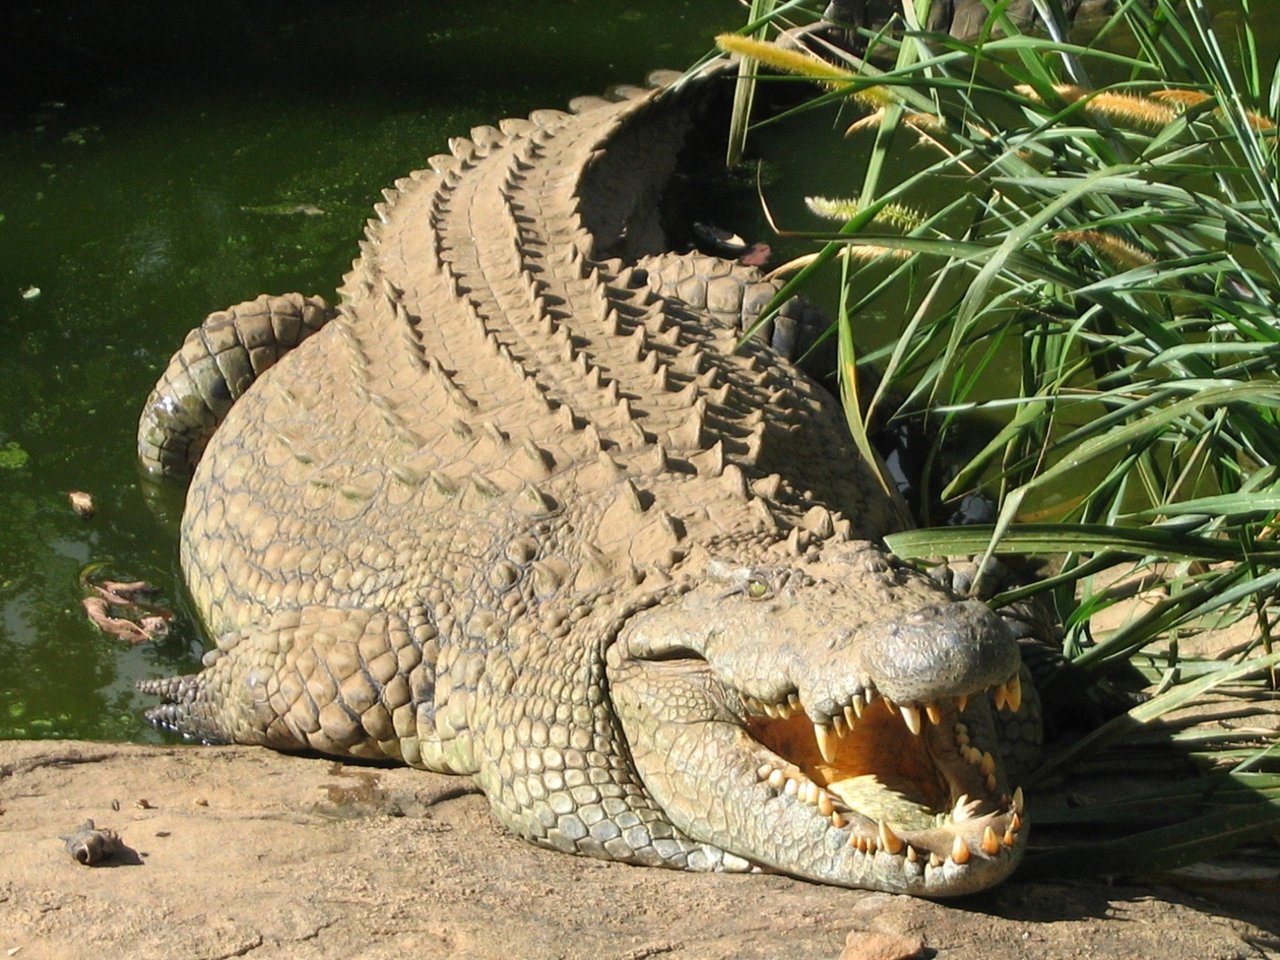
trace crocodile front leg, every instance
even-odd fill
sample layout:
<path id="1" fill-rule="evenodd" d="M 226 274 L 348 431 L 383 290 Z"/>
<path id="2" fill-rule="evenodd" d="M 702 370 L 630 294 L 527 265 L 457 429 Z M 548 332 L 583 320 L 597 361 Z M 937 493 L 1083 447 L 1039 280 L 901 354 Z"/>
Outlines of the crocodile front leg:
<path id="1" fill-rule="evenodd" d="M 465 716 L 467 700 L 451 687 L 436 690 L 437 648 L 434 628 L 419 610 L 405 618 L 380 611 L 310 606 L 278 612 L 264 627 L 225 634 L 205 659 L 205 669 L 196 674 L 140 682 L 138 688 L 168 701 L 147 712 L 148 720 L 203 741 L 259 744 L 286 750 L 308 749 L 335 756 L 402 760 L 408 764 L 447 773 L 473 773 L 474 765 Z"/>
<path id="2" fill-rule="evenodd" d="M 237 398 L 284 354 L 320 329 L 335 314 L 321 298 L 292 293 L 277 297 L 263 296 L 211 314 L 188 334 L 180 350 L 174 354 L 144 406 L 137 435 L 138 454 L 145 469 L 154 475 L 189 478 L 211 435 Z"/>

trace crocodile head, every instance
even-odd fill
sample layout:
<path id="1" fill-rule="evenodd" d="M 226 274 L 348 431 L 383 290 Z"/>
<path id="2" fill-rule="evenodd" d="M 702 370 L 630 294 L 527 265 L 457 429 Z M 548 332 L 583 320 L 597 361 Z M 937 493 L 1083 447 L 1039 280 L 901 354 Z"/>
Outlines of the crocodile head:
<path id="1" fill-rule="evenodd" d="M 1018 646 L 1002 622 L 981 602 L 956 600 L 915 573 L 900 568 L 866 544 L 841 544 L 794 565 L 746 565 L 712 559 L 692 590 L 634 617 L 607 654 L 610 691 L 638 773 L 671 822 L 687 835 L 770 870 L 830 883 L 931 896 L 959 895 L 988 887 L 1011 873 L 1026 843 L 1021 792 L 1006 781 L 993 710 L 1021 707 Z"/>

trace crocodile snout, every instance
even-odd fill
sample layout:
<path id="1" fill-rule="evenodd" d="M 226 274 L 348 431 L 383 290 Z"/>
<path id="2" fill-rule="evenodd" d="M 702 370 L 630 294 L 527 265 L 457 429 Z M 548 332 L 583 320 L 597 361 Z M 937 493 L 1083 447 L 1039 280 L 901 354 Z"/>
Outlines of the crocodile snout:
<path id="1" fill-rule="evenodd" d="M 944 697 L 965 695 L 1003 682 L 1018 671 L 1020 658 L 1017 643 L 1003 621 L 982 602 L 971 600 L 930 604 L 907 614 L 874 623 L 860 633 L 858 648 L 859 660 L 880 692 L 898 702 L 930 702 Z"/>

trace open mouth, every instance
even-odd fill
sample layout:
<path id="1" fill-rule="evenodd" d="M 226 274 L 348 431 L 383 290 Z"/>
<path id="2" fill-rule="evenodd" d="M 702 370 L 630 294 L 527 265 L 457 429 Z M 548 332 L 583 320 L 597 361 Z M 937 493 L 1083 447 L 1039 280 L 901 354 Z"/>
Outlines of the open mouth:
<path id="1" fill-rule="evenodd" d="M 862 854 L 877 855 L 883 853 L 936 869 L 1015 855 L 1024 829 L 1022 789 L 1007 790 L 992 727 L 984 706 L 963 697 L 925 704 L 895 704 L 868 687 L 837 711 L 814 718 L 795 692 L 779 702 L 765 702 L 741 693 L 743 727 L 772 756 L 758 766 L 757 777 L 778 796 L 813 808 L 814 815 L 829 819 L 831 829 L 847 832 L 847 844 Z M 981 695 L 990 697 L 996 710 L 1020 710 L 1022 697 L 1017 673 Z"/>

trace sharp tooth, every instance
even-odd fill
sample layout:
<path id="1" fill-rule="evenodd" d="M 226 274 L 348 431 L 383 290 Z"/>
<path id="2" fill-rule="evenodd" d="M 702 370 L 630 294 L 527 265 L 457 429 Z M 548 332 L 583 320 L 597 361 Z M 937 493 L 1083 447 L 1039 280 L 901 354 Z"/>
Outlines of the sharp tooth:
<path id="1" fill-rule="evenodd" d="M 936 726 L 942 724 L 942 713 L 939 707 L 933 703 L 927 703 L 924 709 L 929 721 Z"/>
<path id="2" fill-rule="evenodd" d="M 1009 826 L 1009 830 L 1016 834 L 1021 829 L 1022 825 L 1021 817 L 1015 812 L 1011 817 Z"/>
<path id="3" fill-rule="evenodd" d="M 1014 790 L 1012 798 L 1012 804 L 1014 812 L 1018 814 L 1022 813 L 1024 808 L 1024 796 L 1022 788 L 1019 786 Z"/>
<path id="4" fill-rule="evenodd" d="M 876 693 L 869 687 L 864 690 L 863 696 L 866 706 L 871 706 L 875 699 Z"/>
<path id="5" fill-rule="evenodd" d="M 784 785 L 786 778 L 782 771 L 775 768 L 769 773 L 767 781 L 769 786 L 775 789 L 781 789 Z"/>
<path id="6" fill-rule="evenodd" d="M 847 731 L 845 727 L 842 714 L 837 714 L 832 717 L 832 728 L 834 732 L 838 737 L 842 738 L 846 735 Z"/>
<path id="7" fill-rule="evenodd" d="M 921 732 L 922 726 L 920 712 L 918 708 L 908 705 L 903 705 L 899 707 L 901 715 L 907 727 L 913 735 L 917 735 Z"/>
<path id="8" fill-rule="evenodd" d="M 817 798 L 817 805 L 820 813 L 826 817 L 833 817 L 834 813 L 834 806 L 831 796 L 825 791 L 819 791 Z"/>
<path id="9" fill-rule="evenodd" d="M 847 704 L 843 709 L 843 713 L 847 726 L 851 732 L 854 728 L 857 720 L 860 715 L 860 707 L 856 708 Z"/>
<path id="10" fill-rule="evenodd" d="M 967 863 L 970 859 L 971 853 L 964 841 L 960 836 L 956 836 L 954 840 L 950 858 L 956 863 L 962 865 Z"/>
<path id="11" fill-rule="evenodd" d="M 994 773 L 996 766 L 995 760 L 993 756 L 990 752 L 984 752 L 981 757 L 979 764 L 979 769 L 982 774 L 987 775 Z"/>
<path id="12" fill-rule="evenodd" d="M 993 696 L 995 708 L 998 711 L 1004 708 L 1008 699 L 1008 695 L 1006 687 L 1003 683 L 993 688 Z"/>
<path id="13" fill-rule="evenodd" d="M 989 824 L 984 830 L 981 842 L 981 847 L 984 853 L 990 856 L 994 856 L 1000 851 L 1000 840 L 991 826 Z"/>
<path id="14" fill-rule="evenodd" d="M 886 822 L 880 820 L 879 827 L 879 845 L 888 852 L 893 855 L 899 854 L 902 850 L 904 846 L 904 841 L 893 832 Z"/>
<path id="15" fill-rule="evenodd" d="M 997 790 L 998 784 L 994 774 L 988 774 L 986 777 L 985 784 L 988 791 L 993 793 Z"/>
<path id="16" fill-rule="evenodd" d="M 931 851 L 930 853 L 929 866 L 936 868 L 941 866 L 943 862 L 940 856 L 936 853 Z"/>
<path id="17" fill-rule="evenodd" d="M 919 855 L 916 849 L 909 845 L 906 848 L 906 858 L 909 862 L 914 863 L 918 862 Z"/>
<path id="18" fill-rule="evenodd" d="M 829 763 L 833 763 L 836 753 L 836 746 L 832 737 L 830 727 L 816 722 L 813 727 L 816 740 L 821 754 L 824 760 Z"/>
<path id="19" fill-rule="evenodd" d="M 1022 695 L 1020 675 L 1016 672 L 1006 684 L 1008 706 L 1014 712 L 1019 712 L 1022 700 Z"/>
<path id="20" fill-rule="evenodd" d="M 833 827 L 840 829 L 846 826 L 847 822 L 840 811 L 833 811 L 830 816 Z"/>
<path id="21" fill-rule="evenodd" d="M 881 695 L 881 699 L 882 699 L 886 707 L 891 711 L 896 707 L 892 699 L 885 695 Z"/>
<path id="22" fill-rule="evenodd" d="M 958 712 L 962 712 L 966 709 L 968 700 L 968 695 L 967 694 L 956 697 L 956 706 Z"/>
<path id="23" fill-rule="evenodd" d="M 1004 846 L 1011 847 L 1015 845 L 1015 831 L 1010 827 L 1005 832 L 1002 839 Z"/>
<path id="24" fill-rule="evenodd" d="M 800 708 L 801 702 L 798 693 L 792 692 L 788 698 L 788 704 L 791 708 L 794 711 Z"/>
<path id="25" fill-rule="evenodd" d="M 767 703 L 762 703 L 761 706 L 764 713 L 771 718 L 778 719 L 778 710 L 773 704 Z"/>
<path id="26" fill-rule="evenodd" d="M 779 719 L 788 719 L 791 714 L 790 706 L 784 702 L 777 704 L 774 708 Z"/>

